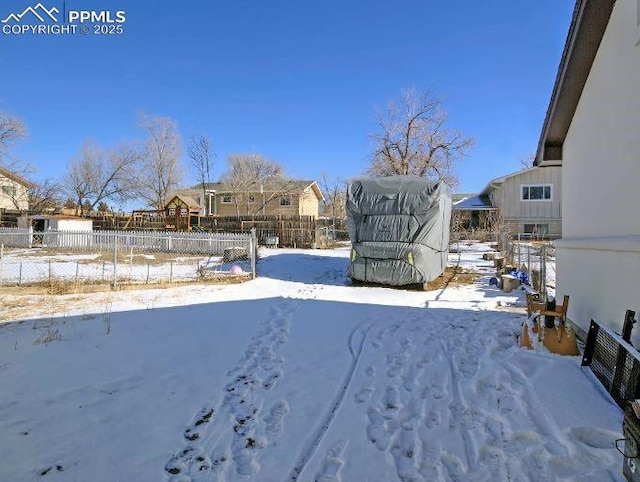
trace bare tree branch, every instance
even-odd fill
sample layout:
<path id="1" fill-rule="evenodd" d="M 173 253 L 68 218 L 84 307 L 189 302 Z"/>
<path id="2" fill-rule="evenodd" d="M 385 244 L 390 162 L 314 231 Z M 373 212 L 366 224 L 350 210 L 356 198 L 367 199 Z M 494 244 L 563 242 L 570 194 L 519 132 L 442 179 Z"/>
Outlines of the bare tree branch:
<path id="1" fill-rule="evenodd" d="M 323 172 L 320 183 L 325 196 L 324 205 L 324 209 L 325 215 L 329 215 L 333 218 L 346 218 L 345 208 L 347 183 L 339 178 L 331 179 L 327 172 Z"/>
<path id="2" fill-rule="evenodd" d="M 61 185 L 56 180 L 49 178 L 37 184 L 35 184 L 28 190 L 29 208 L 30 211 L 40 213 L 58 207 L 62 201 L 60 196 L 63 189 Z"/>
<path id="3" fill-rule="evenodd" d="M 215 154 L 211 149 L 209 139 L 203 135 L 190 137 L 188 145 L 188 155 L 191 162 L 191 166 L 195 172 L 198 183 L 202 189 L 203 203 L 205 210 L 203 214 L 208 215 L 210 206 L 206 203 L 206 186 L 210 181 L 210 174 L 213 167 L 213 161 Z"/>
<path id="4" fill-rule="evenodd" d="M 10 148 L 17 142 L 25 138 L 27 133 L 26 127 L 22 120 L 7 113 L 0 112 L 0 165 L 5 165 L 8 169 L 8 153 Z"/>
<path id="5" fill-rule="evenodd" d="M 428 92 L 420 94 L 414 89 L 402 91 L 401 104 L 390 103 L 385 113 L 379 115 L 380 132 L 371 136 L 376 148 L 370 158 L 369 173 L 375 176 L 387 176 L 412 174 L 442 181 L 453 187 L 458 183 L 454 168 L 456 161 L 464 157 L 473 143 L 473 139 L 465 137 L 461 132 L 449 130 L 446 126 L 447 116 L 442 109 L 441 101 L 435 98 Z"/>
<path id="6" fill-rule="evenodd" d="M 245 214 L 258 214 L 269 202 L 277 197 L 293 192 L 295 185 L 292 179 L 284 175 L 282 166 L 277 162 L 268 160 L 259 154 L 234 154 L 229 157 L 227 170 L 221 178 L 221 182 L 233 193 L 237 216 L 241 215 L 240 202 L 244 201 L 243 210 Z M 257 192 L 265 193 L 264 200 L 260 200 L 258 208 L 251 210 L 249 196 Z"/>
<path id="7" fill-rule="evenodd" d="M 182 159 L 181 139 L 177 129 L 177 124 L 173 119 L 166 117 L 142 115 L 140 123 L 140 127 L 147 133 L 147 138 L 137 181 L 138 187 L 138 195 L 146 201 L 148 205 L 158 209 L 163 209 L 167 201 L 167 196 L 170 191 L 176 189 L 182 179 L 184 171 Z"/>
<path id="8" fill-rule="evenodd" d="M 132 198 L 135 192 L 135 187 L 132 181 L 140 156 L 138 152 L 133 146 L 124 144 L 109 152 L 105 151 L 98 146 L 87 141 L 83 146 L 82 154 L 72 161 L 68 171 L 63 180 L 64 191 L 73 199 L 80 214 L 86 214 L 87 210 L 92 210 L 100 203 L 106 200 L 110 200 L 120 203 Z"/>

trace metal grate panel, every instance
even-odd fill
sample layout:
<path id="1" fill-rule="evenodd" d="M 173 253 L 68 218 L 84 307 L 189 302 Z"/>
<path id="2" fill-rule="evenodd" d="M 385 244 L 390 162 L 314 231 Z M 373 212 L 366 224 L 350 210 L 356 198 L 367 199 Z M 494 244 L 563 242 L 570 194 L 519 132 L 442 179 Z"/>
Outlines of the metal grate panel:
<path id="1" fill-rule="evenodd" d="M 635 399 L 640 397 L 640 355 L 635 348 L 607 327 L 592 320 L 590 326 L 582 363 L 583 366 L 589 366 L 594 374 L 611 395 L 618 405 L 624 409 L 627 401 Z"/>

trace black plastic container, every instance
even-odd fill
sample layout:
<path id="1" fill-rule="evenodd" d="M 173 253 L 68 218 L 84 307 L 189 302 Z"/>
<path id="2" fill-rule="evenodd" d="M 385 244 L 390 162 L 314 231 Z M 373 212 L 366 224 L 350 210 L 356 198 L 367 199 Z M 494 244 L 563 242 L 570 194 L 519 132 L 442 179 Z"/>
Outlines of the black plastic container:
<path id="1" fill-rule="evenodd" d="M 545 327 L 548 328 L 553 328 L 555 325 L 555 316 L 550 315 L 546 315 L 544 316 L 545 322 Z M 553 297 L 549 297 L 546 303 L 546 310 L 551 311 L 555 311 L 556 307 L 556 299 Z"/>

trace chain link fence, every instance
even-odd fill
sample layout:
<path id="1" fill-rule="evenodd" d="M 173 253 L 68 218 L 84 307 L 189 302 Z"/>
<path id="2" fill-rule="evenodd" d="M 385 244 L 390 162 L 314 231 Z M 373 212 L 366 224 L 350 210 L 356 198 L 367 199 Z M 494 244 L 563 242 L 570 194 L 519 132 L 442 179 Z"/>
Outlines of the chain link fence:
<path id="1" fill-rule="evenodd" d="M 0 286 L 15 286 L 38 285 L 73 287 L 77 289 L 88 284 L 107 284 L 114 289 L 124 285 L 139 285 L 184 282 L 228 281 L 256 277 L 257 238 L 254 231 L 247 233 L 198 233 L 97 231 L 56 231 L 36 232 L 32 230 L 0 229 Z"/>
<path id="2" fill-rule="evenodd" d="M 543 242 L 512 240 L 506 235 L 503 240 L 502 245 L 506 260 L 506 264 L 528 274 L 530 283 L 533 289 L 542 294 L 545 298 L 548 296 L 555 296 L 556 280 L 556 251 L 554 246 L 549 242 Z"/>

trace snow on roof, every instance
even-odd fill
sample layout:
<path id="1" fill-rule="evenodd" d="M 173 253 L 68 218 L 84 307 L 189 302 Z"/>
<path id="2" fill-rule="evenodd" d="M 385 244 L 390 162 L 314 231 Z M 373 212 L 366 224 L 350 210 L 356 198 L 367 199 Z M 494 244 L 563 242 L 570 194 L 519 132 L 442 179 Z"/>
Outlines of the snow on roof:
<path id="1" fill-rule="evenodd" d="M 488 197 L 483 195 L 476 195 L 470 197 L 464 198 L 460 200 L 453 204 L 453 210 L 492 210 L 496 209 L 491 203 Z"/>

